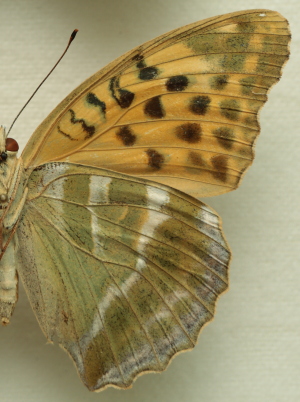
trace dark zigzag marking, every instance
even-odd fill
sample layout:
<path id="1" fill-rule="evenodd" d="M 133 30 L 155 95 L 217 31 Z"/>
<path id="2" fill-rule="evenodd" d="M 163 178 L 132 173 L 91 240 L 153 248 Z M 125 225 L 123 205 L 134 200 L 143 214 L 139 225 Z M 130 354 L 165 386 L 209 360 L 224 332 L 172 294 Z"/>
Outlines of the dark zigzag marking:
<path id="1" fill-rule="evenodd" d="M 114 76 L 116 77 L 111 78 L 109 86 L 109 88 L 113 97 L 119 105 L 120 107 L 124 109 L 130 107 L 130 106 L 133 101 L 135 94 L 127 90 L 123 89 L 120 88 L 119 83 L 119 77 Z"/>
<path id="2" fill-rule="evenodd" d="M 89 138 L 93 136 L 95 132 L 95 128 L 96 127 L 87 125 L 84 119 L 77 119 L 75 113 L 72 109 L 69 109 L 70 114 L 71 112 L 71 117 L 70 122 L 73 124 L 81 124 L 83 131 L 85 131 L 87 133 L 85 137 L 85 139 Z M 69 133 L 68 135 L 72 138 L 73 138 Z"/>
<path id="3" fill-rule="evenodd" d="M 71 137 L 71 135 L 61 130 L 60 126 L 57 126 L 57 129 L 59 133 L 63 135 L 69 139 L 73 141 L 78 141 L 79 139 Z"/>
<path id="4" fill-rule="evenodd" d="M 93 106 L 99 107 L 101 112 L 104 116 L 105 118 L 106 110 L 106 106 L 105 102 L 101 101 L 94 93 L 91 92 L 87 94 L 86 99 L 87 103 Z"/>

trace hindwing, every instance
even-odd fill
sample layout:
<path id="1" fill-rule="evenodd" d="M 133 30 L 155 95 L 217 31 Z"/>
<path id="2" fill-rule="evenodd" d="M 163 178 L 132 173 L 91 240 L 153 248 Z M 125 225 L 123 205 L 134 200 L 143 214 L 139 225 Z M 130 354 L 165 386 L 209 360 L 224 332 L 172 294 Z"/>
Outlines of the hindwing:
<path id="1" fill-rule="evenodd" d="M 161 185 L 96 168 L 66 163 L 49 163 L 35 169 L 28 180 L 29 197 L 22 213 L 16 233 L 18 248 L 18 270 L 41 328 L 50 341 L 56 336 L 60 344 L 69 352 L 76 364 L 81 378 L 89 389 L 96 390 L 109 385 L 127 388 L 139 373 L 146 371 L 162 371 L 167 365 L 171 357 L 182 350 L 189 349 L 195 345 L 200 329 L 213 317 L 216 299 L 227 287 L 227 271 L 230 255 L 227 245 L 221 233 L 219 219 L 215 212 L 199 201 L 185 194 Z"/>
<path id="2" fill-rule="evenodd" d="M 282 66 L 288 58 L 290 35 L 287 21 L 277 12 L 266 10 L 250 10 L 210 18 L 167 33 L 128 52 L 88 79 L 68 96 L 35 131 L 23 152 L 24 179 L 28 188 L 27 198 L 22 186 L 18 191 L 24 207 L 15 209 L 5 220 L 13 223 L 8 244 L 15 230 L 17 267 L 40 325 L 49 340 L 57 339 L 73 358 L 83 382 L 91 390 L 99 390 L 109 385 L 124 388 L 129 387 L 138 374 L 148 371 L 162 371 L 174 355 L 195 345 L 200 329 L 213 317 L 217 298 L 227 288 L 230 251 L 221 231 L 220 220 L 215 212 L 195 198 L 220 194 L 236 188 L 253 159 L 253 145 L 259 132 L 258 113 L 267 98 L 268 90 L 280 79 Z"/>

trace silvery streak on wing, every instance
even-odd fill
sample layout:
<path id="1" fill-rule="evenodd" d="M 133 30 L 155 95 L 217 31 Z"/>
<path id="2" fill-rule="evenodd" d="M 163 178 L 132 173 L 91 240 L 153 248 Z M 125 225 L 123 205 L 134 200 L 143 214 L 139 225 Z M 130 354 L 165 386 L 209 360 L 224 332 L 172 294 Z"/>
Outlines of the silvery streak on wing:
<path id="1" fill-rule="evenodd" d="M 112 179 L 108 177 L 90 176 L 89 181 L 89 190 L 88 205 L 97 204 L 100 202 L 105 203 L 109 202 L 109 187 Z M 104 328 L 102 320 L 100 313 L 100 307 L 102 307 L 106 304 L 110 304 L 109 300 L 115 297 L 111 295 L 113 295 L 115 291 L 108 288 L 106 296 L 102 300 L 100 305 L 99 305 L 90 329 L 80 340 L 80 349 L 84 351 L 97 334 Z M 99 226 L 98 217 L 93 212 L 92 208 L 88 208 L 92 212 L 91 217 L 91 223 L 93 246 L 93 252 L 97 255 L 101 255 L 101 240 L 102 236 L 99 236 L 101 229 Z M 79 349 L 78 345 L 74 344 L 72 347 L 74 351 Z M 82 358 L 77 362 L 83 367 Z M 77 354 L 80 356 L 80 353 Z M 104 299 L 108 299 L 105 301 Z"/>
<path id="2" fill-rule="evenodd" d="M 147 211 L 148 217 L 142 228 L 137 249 L 139 255 L 136 264 L 136 270 L 141 273 L 143 269 L 147 267 L 145 260 L 141 256 L 145 254 L 144 250 L 148 242 L 152 239 L 155 229 L 166 220 L 170 218 L 168 215 L 150 209 Z M 112 289 L 107 289 L 107 293 L 101 300 L 90 329 L 86 335 L 82 338 L 81 343 L 83 351 L 104 327 L 101 319 L 100 310 L 104 316 L 105 312 L 118 295 L 113 287 Z M 99 199 L 104 203 L 109 201 L 108 191 L 111 180 L 111 178 L 91 176 L 89 188 L 89 203 L 99 203 Z M 153 187 L 147 186 L 147 195 L 148 207 L 158 209 L 165 205 L 169 202 L 169 196 L 166 191 Z M 120 291 L 126 296 L 130 289 L 140 278 L 140 274 L 134 271 L 130 276 L 120 287 Z M 92 214 L 92 221 L 94 248 L 95 252 L 99 247 L 98 237 L 100 229 L 98 225 L 97 217 Z"/>

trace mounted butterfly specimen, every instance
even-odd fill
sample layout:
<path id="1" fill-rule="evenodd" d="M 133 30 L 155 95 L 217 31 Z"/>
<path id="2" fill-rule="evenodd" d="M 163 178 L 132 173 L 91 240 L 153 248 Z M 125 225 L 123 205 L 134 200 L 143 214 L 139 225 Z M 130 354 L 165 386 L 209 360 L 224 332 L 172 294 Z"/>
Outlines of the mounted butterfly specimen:
<path id="1" fill-rule="evenodd" d="M 17 300 L 17 282 L 20 275 L 41 328 L 50 342 L 55 337 L 73 358 L 83 383 L 92 391 L 100 390 L 107 386 L 128 388 L 139 373 L 164 370 L 173 356 L 181 351 L 193 348 L 203 325 L 213 317 L 216 299 L 227 288 L 230 251 L 222 233 L 218 214 L 196 198 L 225 193 L 236 188 L 253 159 L 253 144 L 259 132 L 257 114 L 266 100 L 269 88 L 280 79 L 282 66 L 288 58 L 290 35 L 287 21 L 278 13 L 267 10 L 250 10 L 210 18 L 170 32 L 127 53 L 91 77 L 68 96 L 34 132 L 21 156 L 17 158 L 18 145 L 14 139 L 7 138 L 4 128 L 0 129 L 0 189 L 1 217 L 0 316 L 3 324 L 8 324 Z"/>

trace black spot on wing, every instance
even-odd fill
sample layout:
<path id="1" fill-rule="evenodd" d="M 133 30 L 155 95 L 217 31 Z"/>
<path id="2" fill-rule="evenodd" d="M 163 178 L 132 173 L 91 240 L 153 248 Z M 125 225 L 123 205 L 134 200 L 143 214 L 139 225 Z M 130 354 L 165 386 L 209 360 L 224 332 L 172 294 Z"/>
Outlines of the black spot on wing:
<path id="1" fill-rule="evenodd" d="M 106 110 L 106 106 L 105 102 L 101 101 L 94 93 L 90 92 L 89 92 L 86 97 L 86 102 L 91 105 L 94 106 L 99 107 L 101 112 L 105 115 Z"/>
<path id="2" fill-rule="evenodd" d="M 93 136 L 95 132 L 95 127 L 92 125 L 88 126 L 84 119 L 77 119 L 75 113 L 72 109 L 69 109 L 69 111 L 71 115 L 70 122 L 73 124 L 81 124 L 82 129 L 86 132 L 86 134 L 85 139 L 89 138 Z M 69 136 L 71 137 L 70 133 Z"/>
<path id="3" fill-rule="evenodd" d="M 241 111 L 240 109 L 240 105 L 238 101 L 234 99 L 228 99 L 220 102 L 219 107 L 220 105 L 220 110 L 221 114 L 229 120 L 234 121 L 238 120 Z"/>
<path id="4" fill-rule="evenodd" d="M 118 138 L 122 141 L 125 146 L 133 146 L 136 141 L 136 135 L 134 134 L 129 126 L 123 126 L 118 130 L 116 134 Z"/>
<path id="5" fill-rule="evenodd" d="M 163 106 L 161 102 L 161 97 L 159 96 L 155 96 L 147 101 L 145 104 L 144 111 L 146 115 L 152 118 L 162 118 L 165 116 L 165 112 Z"/>
<path id="6" fill-rule="evenodd" d="M 152 168 L 156 170 L 159 170 L 164 162 L 164 156 L 155 150 L 153 149 L 148 149 L 146 152 L 148 156 L 148 165 Z"/>
<path id="7" fill-rule="evenodd" d="M 146 81 L 147 80 L 151 80 L 157 77 L 158 75 L 158 69 L 155 67 L 145 67 L 141 69 L 139 73 L 139 79 Z"/>
<path id="8" fill-rule="evenodd" d="M 188 157 L 192 164 L 198 166 L 205 166 L 206 164 L 199 152 L 198 153 L 194 151 L 190 151 L 190 152 Z"/>
<path id="9" fill-rule="evenodd" d="M 137 68 L 140 68 L 138 69 L 146 67 L 146 64 L 143 58 L 136 64 Z"/>
<path id="10" fill-rule="evenodd" d="M 127 90 L 121 89 L 119 89 L 119 102 L 118 102 L 121 107 L 122 108 L 126 108 L 130 107 L 131 104 L 133 100 L 135 95 L 131 92 Z"/>
<path id="11" fill-rule="evenodd" d="M 189 143 L 196 143 L 200 141 L 201 137 L 201 128 L 200 124 L 196 123 L 186 123 L 176 127 L 176 136 L 180 139 Z"/>
<path id="12" fill-rule="evenodd" d="M 134 61 L 137 61 L 136 67 L 139 68 L 147 67 L 146 66 L 146 64 L 144 60 L 144 56 L 140 54 L 136 54 L 136 55 L 132 57 L 133 62 Z"/>
<path id="13" fill-rule="evenodd" d="M 203 96 L 199 95 L 201 96 L 196 96 L 191 99 L 189 107 L 192 113 L 199 115 L 204 115 L 207 113 L 211 99 L 207 96 Z"/>
<path id="14" fill-rule="evenodd" d="M 224 90 L 226 87 L 228 83 L 228 76 L 226 75 L 219 75 L 217 76 L 213 76 L 210 80 L 210 85 L 212 89 L 219 90 Z"/>
<path id="15" fill-rule="evenodd" d="M 182 91 L 186 89 L 189 83 L 188 79 L 186 76 L 182 75 L 178 75 L 169 78 L 166 83 L 166 86 L 167 90 L 172 92 L 177 91 Z"/>
<path id="16" fill-rule="evenodd" d="M 135 94 L 125 89 L 120 88 L 119 83 L 119 78 L 117 77 L 113 77 L 110 81 L 109 88 L 113 97 L 120 107 L 124 109 L 129 107 L 132 103 L 135 96 Z"/>
<path id="17" fill-rule="evenodd" d="M 136 67 L 140 70 L 139 73 L 138 78 L 144 81 L 146 81 L 154 79 L 158 76 L 159 72 L 158 68 L 154 66 L 147 66 L 147 65 L 144 58 L 145 57 L 140 54 L 137 55 L 132 58 L 137 61 Z"/>
<path id="18" fill-rule="evenodd" d="M 140 61 L 144 59 L 144 56 L 139 53 L 137 54 L 136 54 L 132 57 L 132 61 Z"/>
<path id="19" fill-rule="evenodd" d="M 233 147 L 234 133 L 232 128 L 224 127 L 218 127 L 217 129 L 213 130 L 213 133 L 219 143 L 222 147 L 226 149 L 230 149 Z"/>
<path id="20" fill-rule="evenodd" d="M 213 171 L 212 172 L 213 177 L 223 182 L 226 182 L 227 178 L 228 162 L 228 157 L 227 157 L 223 155 L 217 155 L 211 158 L 212 165 L 215 170 Z"/>

